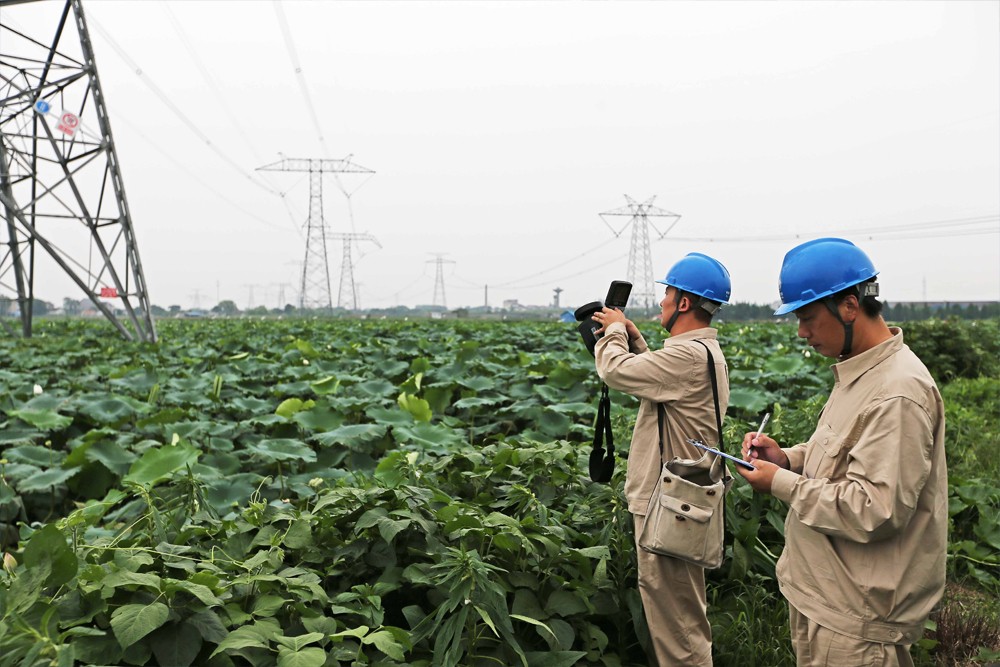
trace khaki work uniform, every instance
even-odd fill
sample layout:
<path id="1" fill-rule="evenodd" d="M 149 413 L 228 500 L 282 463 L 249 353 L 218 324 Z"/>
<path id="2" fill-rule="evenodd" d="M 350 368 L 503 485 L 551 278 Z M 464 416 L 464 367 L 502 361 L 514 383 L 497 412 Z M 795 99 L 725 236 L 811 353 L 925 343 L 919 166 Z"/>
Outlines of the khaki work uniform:
<path id="1" fill-rule="evenodd" d="M 947 544 L 948 506 L 944 408 L 938 389 L 923 363 L 904 345 L 902 331 L 894 327 L 892 338 L 859 355 L 832 367 L 836 382 L 810 441 L 783 450 L 789 458 L 790 470 L 778 469 L 772 484 L 772 494 L 789 504 L 785 533 L 786 545 L 776 567 L 780 589 L 790 604 L 794 643 L 799 665 L 912 664 L 907 648 L 922 636 L 924 622 L 944 591 Z M 809 638 L 824 635 L 825 629 L 842 636 L 822 643 Z M 853 645 L 858 653 L 846 656 L 844 645 Z M 873 653 L 883 657 L 884 662 L 871 662 Z"/>
<path id="2" fill-rule="evenodd" d="M 714 403 L 705 347 L 694 341 L 701 340 L 712 351 L 718 385 L 720 414 L 725 415 L 729 398 L 728 370 L 714 328 L 703 328 L 667 338 L 662 350 L 650 351 L 644 339 L 633 340 L 631 350 L 624 323 L 612 323 L 597 344 L 595 350 L 597 372 L 608 386 L 641 399 L 629 451 L 625 489 L 629 510 L 634 516 L 636 537 L 640 534 L 648 502 L 656 487 L 661 467 L 658 432 L 657 403 L 664 403 L 666 410 L 663 461 L 676 457 L 698 459 L 705 453 L 685 441 L 690 438 L 713 444 L 718 440 Z M 707 618 L 704 569 L 681 560 L 649 553 L 636 545 L 639 589 L 651 638 L 656 663 L 662 667 L 677 665 L 711 665 L 711 629 Z"/>

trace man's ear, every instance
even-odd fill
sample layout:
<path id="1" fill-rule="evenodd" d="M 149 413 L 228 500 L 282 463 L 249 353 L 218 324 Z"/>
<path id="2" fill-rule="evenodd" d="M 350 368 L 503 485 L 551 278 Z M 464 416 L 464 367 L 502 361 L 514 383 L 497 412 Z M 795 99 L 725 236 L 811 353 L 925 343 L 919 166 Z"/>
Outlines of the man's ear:
<path id="1" fill-rule="evenodd" d="M 677 310 L 682 313 L 687 312 L 691 310 L 693 306 L 692 300 L 686 295 L 681 297 L 680 301 L 678 303 Z"/>
<path id="2" fill-rule="evenodd" d="M 847 296 L 837 305 L 842 319 L 846 323 L 853 323 L 857 318 L 861 309 L 857 296 L 852 294 Z"/>

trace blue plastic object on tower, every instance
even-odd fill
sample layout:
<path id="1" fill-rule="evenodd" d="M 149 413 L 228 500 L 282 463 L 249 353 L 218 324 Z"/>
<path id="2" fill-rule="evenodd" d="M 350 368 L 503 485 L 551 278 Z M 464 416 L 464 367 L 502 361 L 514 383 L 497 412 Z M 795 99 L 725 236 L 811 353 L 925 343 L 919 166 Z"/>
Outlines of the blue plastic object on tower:
<path id="1" fill-rule="evenodd" d="M 773 315 L 783 315 L 872 278 L 878 273 L 870 259 L 863 251 L 848 240 L 837 238 L 820 238 L 802 244 L 790 250 L 784 257 L 779 280 L 779 290 L 782 304 Z"/>
<path id="2" fill-rule="evenodd" d="M 665 278 L 654 282 L 674 287 L 679 290 L 697 295 L 709 300 L 724 304 L 728 303 L 731 293 L 731 279 L 728 270 L 718 261 L 704 254 L 692 252 L 677 262 L 669 269 Z"/>

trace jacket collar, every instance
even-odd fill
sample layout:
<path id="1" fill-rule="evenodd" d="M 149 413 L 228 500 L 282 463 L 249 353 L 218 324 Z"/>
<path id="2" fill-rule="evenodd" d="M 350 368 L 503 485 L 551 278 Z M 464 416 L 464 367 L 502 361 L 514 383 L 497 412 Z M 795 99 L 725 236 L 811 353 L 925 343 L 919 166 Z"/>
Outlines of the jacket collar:
<path id="1" fill-rule="evenodd" d="M 685 341 L 691 341 L 701 339 L 717 339 L 717 329 L 710 327 L 704 327 L 676 335 L 672 335 L 664 340 L 664 347 L 673 344 Z"/>
<path id="2" fill-rule="evenodd" d="M 893 334 L 891 338 L 852 358 L 845 361 L 836 363 L 832 367 L 836 384 L 849 385 L 883 361 L 903 348 L 903 331 L 897 327 L 890 327 L 889 331 Z"/>

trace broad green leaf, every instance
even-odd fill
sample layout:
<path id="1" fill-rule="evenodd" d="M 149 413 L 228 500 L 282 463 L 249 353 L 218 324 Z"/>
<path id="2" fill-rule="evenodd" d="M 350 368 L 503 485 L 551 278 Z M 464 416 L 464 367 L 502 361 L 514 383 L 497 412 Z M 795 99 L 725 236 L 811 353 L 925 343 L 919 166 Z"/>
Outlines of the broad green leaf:
<path id="1" fill-rule="evenodd" d="M 347 425 L 313 436 L 317 442 L 324 446 L 343 445 L 353 449 L 378 440 L 385 436 L 387 428 L 380 424 L 356 424 Z M 412 423 L 411 419 L 407 417 L 408 422 Z"/>
<path id="2" fill-rule="evenodd" d="M 325 637 L 325 634 L 316 632 L 306 634 L 292 637 L 280 636 L 274 638 L 275 641 L 285 647 L 294 651 L 298 651 L 304 647 L 321 640 Z"/>
<path id="3" fill-rule="evenodd" d="M 311 400 L 304 401 L 298 398 L 291 398 L 284 400 L 276 409 L 274 413 L 289 420 L 297 413 L 303 411 L 308 411 L 314 407 L 315 402 Z"/>
<path id="4" fill-rule="evenodd" d="M 322 667 L 325 663 L 327 658 L 327 654 L 322 648 L 314 647 L 310 647 L 299 650 L 294 650 L 284 647 L 280 647 L 278 651 L 277 667 Z"/>
<path id="5" fill-rule="evenodd" d="M 269 648 L 269 641 L 276 636 L 280 630 L 278 623 L 272 619 L 263 619 L 252 625 L 243 625 L 234 629 L 220 642 L 210 657 L 230 649 L 236 650 L 244 648 Z"/>
<path id="6" fill-rule="evenodd" d="M 65 482 L 80 472 L 81 468 L 71 468 L 67 469 L 57 468 L 53 468 L 33 474 L 17 483 L 17 487 L 20 493 L 39 492 L 44 491 Z"/>
<path id="7" fill-rule="evenodd" d="M 166 579 L 164 582 L 168 592 L 182 591 L 191 595 L 208 607 L 223 606 L 223 601 L 217 597 L 209 587 L 189 581 L 174 579 Z"/>
<path id="8" fill-rule="evenodd" d="M 397 401 L 401 408 L 410 413 L 416 422 L 430 422 L 433 416 L 429 404 L 426 400 L 411 394 L 403 393 L 398 396 Z"/>
<path id="9" fill-rule="evenodd" d="M 266 460 L 273 461 L 302 461 L 311 462 L 316 461 L 316 454 L 311 448 L 300 440 L 282 439 L 265 440 L 248 446 L 246 450 L 259 455 Z"/>
<path id="10" fill-rule="evenodd" d="M 336 428 L 342 424 L 344 420 L 344 415 L 320 404 L 311 409 L 298 412 L 292 417 L 293 421 L 309 431 L 318 433 L 329 431 Z"/>
<path id="11" fill-rule="evenodd" d="M 169 610 L 166 605 L 157 602 L 148 605 L 138 604 L 124 605 L 113 612 L 110 623 L 115 636 L 123 649 L 127 648 L 164 624 L 169 617 Z"/>
<path id="12" fill-rule="evenodd" d="M 264 595 L 255 600 L 251 612 L 252 615 L 259 617 L 269 617 L 274 616 L 277 611 L 286 603 L 285 599 L 276 595 Z"/>
<path id="13" fill-rule="evenodd" d="M 3 457 L 9 461 L 28 464 L 43 469 L 61 465 L 66 457 L 65 453 L 48 447 L 44 447 L 36 445 L 24 445 L 7 449 L 3 453 Z"/>
<path id="14" fill-rule="evenodd" d="M 158 665 L 176 667 L 190 667 L 194 662 L 200 651 L 203 643 L 203 639 L 197 628 L 191 622 L 182 622 L 164 626 L 151 635 L 150 645 Z"/>
<path id="15" fill-rule="evenodd" d="M 73 421 L 71 417 L 64 416 L 59 414 L 53 410 L 39 410 L 22 409 L 9 411 L 10 416 L 16 417 L 29 424 L 39 429 L 47 431 L 65 428 Z"/>
<path id="16" fill-rule="evenodd" d="M 133 407 L 133 403 L 117 397 L 92 397 L 80 398 L 79 412 L 93 419 L 95 423 L 113 425 L 121 423 L 137 414 L 137 409 Z"/>
<path id="17" fill-rule="evenodd" d="M 338 391 L 340 384 L 340 380 L 333 376 L 329 376 L 320 380 L 310 383 L 311 388 L 316 394 L 321 396 L 335 393 Z"/>
<path id="18" fill-rule="evenodd" d="M 99 462 L 111 471 L 121 475 L 126 474 L 131 466 L 136 460 L 136 455 L 124 449 L 119 443 L 109 440 L 102 440 L 92 444 L 85 453 L 87 460 Z"/>
<path id="19" fill-rule="evenodd" d="M 30 537 L 24 550 L 23 557 L 25 565 L 30 569 L 43 563 L 47 564 L 50 570 L 46 583 L 52 586 L 59 586 L 69 581 L 76 575 L 78 567 L 78 559 L 62 533 L 54 524 L 48 524 Z"/>
<path id="20" fill-rule="evenodd" d="M 748 412 L 755 413 L 759 412 L 767 408 L 769 404 L 766 394 L 760 391 L 738 387 L 731 388 L 729 404 L 730 407 L 744 410 Z"/>
<path id="21" fill-rule="evenodd" d="M 495 388 L 495 381 L 490 378 L 477 376 L 455 380 L 458 384 L 473 390 L 479 392 Z"/>
<path id="22" fill-rule="evenodd" d="M 800 354 L 786 354 L 783 356 L 777 356 L 769 358 L 764 364 L 764 368 L 769 372 L 784 375 L 791 375 L 802 369 L 805 365 L 805 361 Z"/>
<path id="23" fill-rule="evenodd" d="M 576 592 L 564 590 L 556 590 L 549 598 L 545 608 L 548 613 L 560 616 L 564 618 L 577 614 L 583 614 L 587 612 L 587 608 L 584 602 Z"/>
<path id="24" fill-rule="evenodd" d="M 398 426 L 393 429 L 393 436 L 398 444 L 410 444 L 433 451 L 442 451 L 448 447 L 457 445 L 463 442 L 463 435 L 450 428 L 439 424 L 421 423 L 409 426 Z"/>
<path id="25" fill-rule="evenodd" d="M 397 641 L 393 634 L 386 630 L 380 630 L 366 636 L 362 639 L 362 643 L 368 645 L 374 645 L 377 649 L 390 658 L 397 661 L 404 661 L 404 646 Z"/>
<path id="26" fill-rule="evenodd" d="M 147 450 L 140 459 L 133 464 L 123 481 L 136 483 L 142 485 L 151 485 L 196 462 L 201 453 L 188 444 L 183 442 L 175 445 L 167 445 Z"/>

